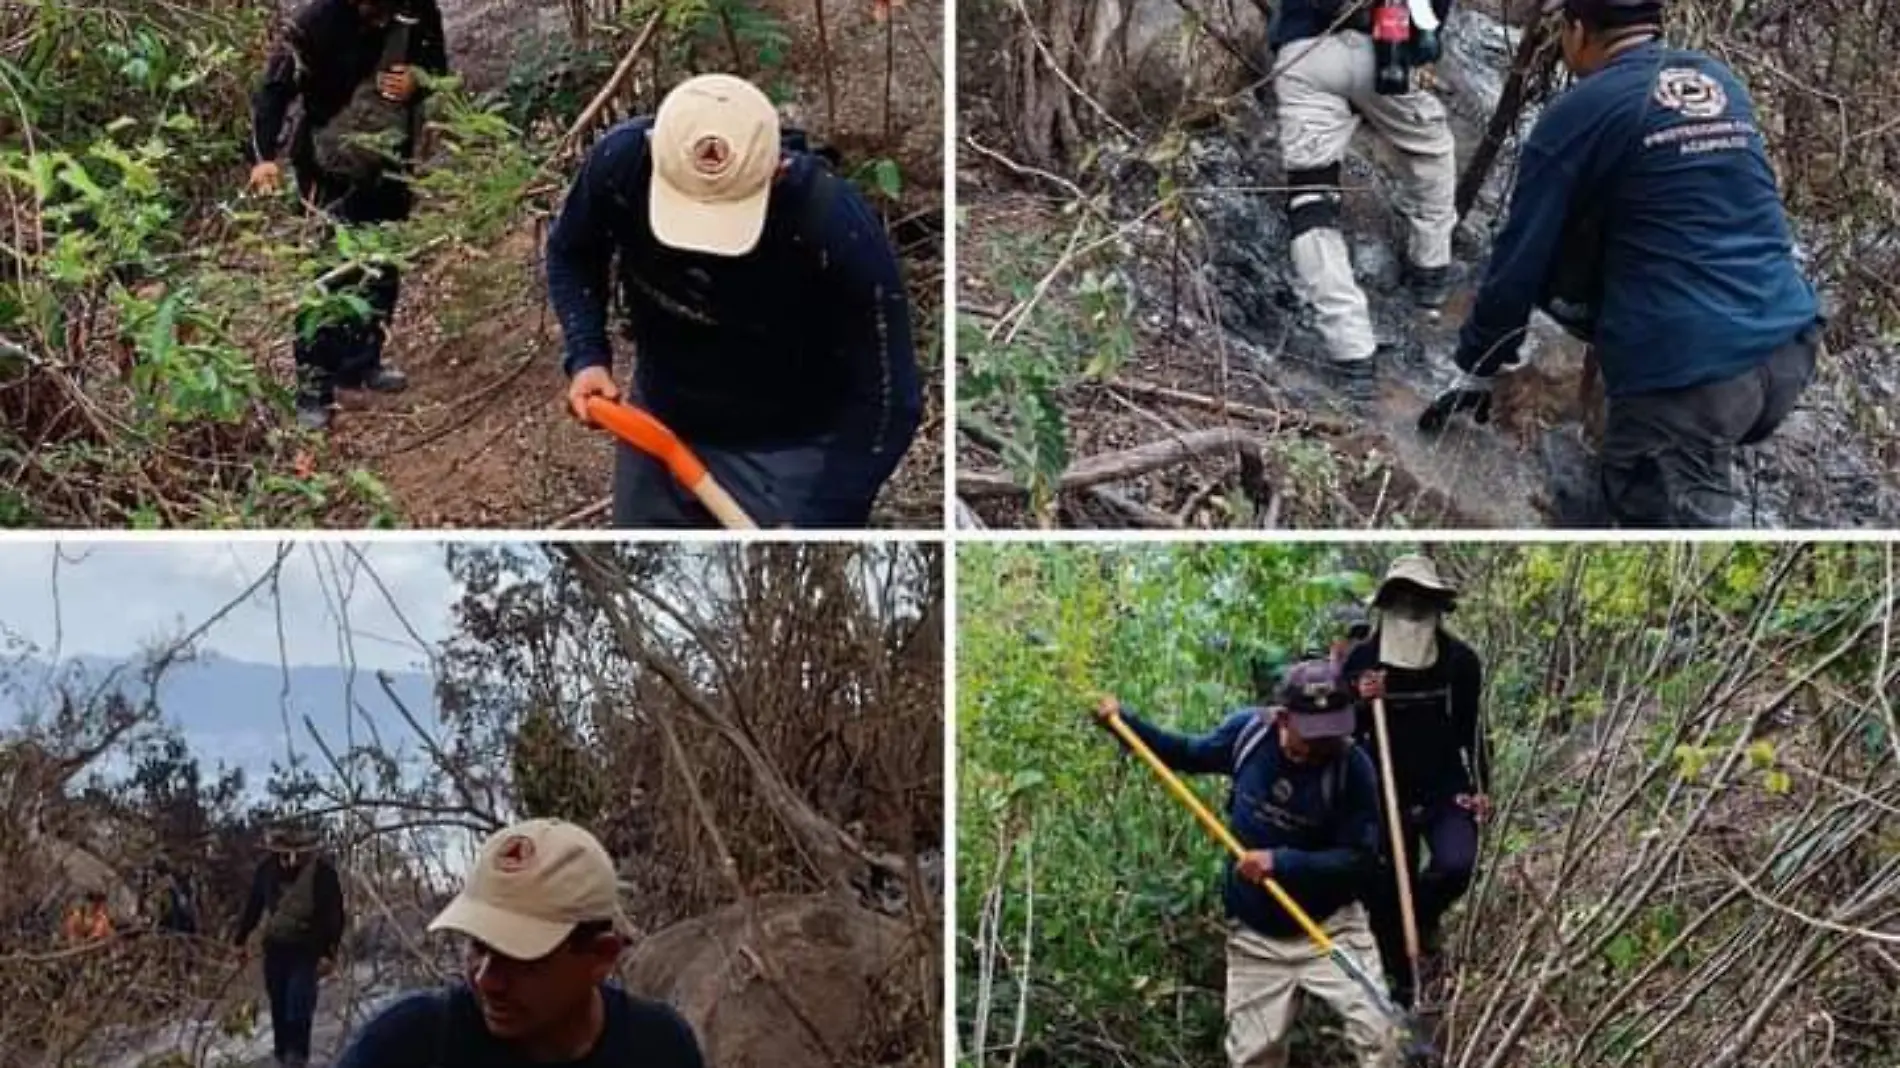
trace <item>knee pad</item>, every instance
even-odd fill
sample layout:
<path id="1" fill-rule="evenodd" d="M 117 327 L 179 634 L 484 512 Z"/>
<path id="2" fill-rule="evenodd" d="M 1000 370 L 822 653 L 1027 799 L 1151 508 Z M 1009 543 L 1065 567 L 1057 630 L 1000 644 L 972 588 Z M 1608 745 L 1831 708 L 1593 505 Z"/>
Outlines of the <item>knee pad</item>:
<path id="1" fill-rule="evenodd" d="M 1314 229 L 1338 229 L 1343 199 L 1340 164 L 1334 163 L 1323 167 L 1306 169 L 1289 169 L 1286 174 L 1288 193 L 1289 238 L 1293 240 Z"/>

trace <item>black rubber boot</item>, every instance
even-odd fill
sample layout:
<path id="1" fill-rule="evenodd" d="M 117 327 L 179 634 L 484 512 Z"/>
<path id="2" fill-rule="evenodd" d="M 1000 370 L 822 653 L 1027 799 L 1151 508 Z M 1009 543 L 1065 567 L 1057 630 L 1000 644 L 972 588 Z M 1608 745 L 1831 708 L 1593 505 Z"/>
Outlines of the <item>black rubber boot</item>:
<path id="1" fill-rule="evenodd" d="M 1341 392 L 1348 400 L 1358 403 L 1368 402 L 1376 396 L 1378 376 L 1378 364 L 1385 351 L 1382 347 L 1373 355 L 1363 359 L 1348 361 L 1329 361 L 1326 365 L 1327 375 L 1338 383 Z"/>

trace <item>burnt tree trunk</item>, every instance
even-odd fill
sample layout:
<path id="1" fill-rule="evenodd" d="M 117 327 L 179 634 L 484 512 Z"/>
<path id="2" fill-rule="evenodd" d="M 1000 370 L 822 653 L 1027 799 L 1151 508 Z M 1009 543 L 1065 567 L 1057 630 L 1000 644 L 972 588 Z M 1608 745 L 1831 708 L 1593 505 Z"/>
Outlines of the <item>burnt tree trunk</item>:
<path id="1" fill-rule="evenodd" d="M 1020 0 L 1002 5 L 1001 13 L 1017 24 L 1009 50 L 1005 118 L 1016 133 L 1016 150 L 1030 165 L 1059 171 L 1066 160 L 1083 147 L 1084 135 L 1073 94 L 1062 74 L 1080 86 L 1088 76 L 1077 61 L 1084 58 L 1077 42 L 1085 40 L 1094 4 L 1065 0 Z"/>
<path id="2" fill-rule="evenodd" d="M 1551 31 L 1552 21 L 1539 18 L 1526 27 L 1499 99 L 1484 133 L 1458 183 L 1455 196 L 1456 209 L 1460 221 L 1468 214 L 1485 182 L 1505 141 L 1515 129 L 1524 107 L 1534 94 L 1541 96 L 1550 83 L 1558 53 Z"/>

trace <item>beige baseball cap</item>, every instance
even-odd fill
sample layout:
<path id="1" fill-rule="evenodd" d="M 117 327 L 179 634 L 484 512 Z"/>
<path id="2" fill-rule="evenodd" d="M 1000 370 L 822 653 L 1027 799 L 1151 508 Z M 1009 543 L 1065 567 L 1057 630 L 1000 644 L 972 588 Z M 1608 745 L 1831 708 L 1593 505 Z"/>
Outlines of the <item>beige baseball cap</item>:
<path id="1" fill-rule="evenodd" d="M 676 86 L 661 103 L 649 139 L 653 171 L 649 201 L 650 225 L 657 240 L 669 247 L 726 256 L 742 256 L 757 246 L 765 224 L 771 186 L 780 161 L 780 122 L 776 108 L 761 90 L 744 79 L 724 74 L 699 75 Z"/>
<path id="2" fill-rule="evenodd" d="M 547 956 L 582 922 L 610 920 L 623 935 L 631 929 L 619 904 L 616 870 L 606 850 L 590 832 L 574 824 L 554 819 L 535 819 L 508 826 L 486 839 L 459 895 L 429 924 L 430 931 L 451 930 L 471 936 L 504 955 L 519 960 L 534 960 Z"/>

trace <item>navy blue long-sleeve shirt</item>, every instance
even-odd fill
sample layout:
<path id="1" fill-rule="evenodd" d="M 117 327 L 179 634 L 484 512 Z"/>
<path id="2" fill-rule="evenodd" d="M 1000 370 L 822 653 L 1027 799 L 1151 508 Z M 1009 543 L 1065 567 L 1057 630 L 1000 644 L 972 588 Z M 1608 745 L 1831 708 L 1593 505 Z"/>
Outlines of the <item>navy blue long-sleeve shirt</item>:
<path id="1" fill-rule="evenodd" d="M 1246 849 L 1271 851 L 1274 880 L 1319 923 L 1359 898 L 1377 866 L 1378 816 L 1375 774 L 1368 758 L 1356 745 L 1347 751 L 1348 771 L 1328 813 L 1324 800 L 1325 765 L 1295 763 L 1281 748 L 1278 729 L 1269 729 L 1235 778 L 1228 814 L 1229 828 Z M 1232 714 L 1210 733 L 1194 736 L 1175 734 L 1152 725 L 1125 709 L 1123 719 L 1164 764 L 1181 773 L 1234 775 L 1234 748 L 1245 726 L 1260 711 L 1247 708 Z M 1241 878 L 1231 857 L 1225 868 L 1223 893 L 1227 914 L 1261 934 L 1280 938 L 1299 933 L 1302 929 L 1264 889 Z"/>
<path id="2" fill-rule="evenodd" d="M 472 995 L 464 986 L 443 991 L 412 994 L 395 1002 L 367 1023 L 336 1062 L 337 1068 L 543 1068 L 488 1032 Z M 580 1059 L 561 1063 L 568 1068 L 703 1068 L 702 1054 L 692 1028 L 673 1009 L 660 1003 L 633 997 L 611 982 L 601 987 L 606 1012 L 603 1031 L 594 1048 Z"/>
<path id="3" fill-rule="evenodd" d="M 363 81 L 374 74 L 383 51 L 384 30 L 367 25 L 351 0 L 313 0 L 292 14 L 268 56 L 264 78 L 252 97 L 253 138 L 246 151 L 252 163 L 277 158 L 283 135 L 283 124 L 291 103 L 301 96 L 305 114 L 291 148 L 292 162 L 301 167 L 309 166 L 312 132 L 340 112 Z M 410 0 L 406 13 L 415 19 L 408 41 L 408 62 L 439 77 L 449 73 L 443 18 L 436 0 Z M 403 145 L 401 154 L 408 155 L 415 146 Z M 418 100 L 426 93 L 418 87 Z"/>
<path id="4" fill-rule="evenodd" d="M 1508 218 L 1495 244 L 1480 292 L 1463 330 L 1455 360 L 1461 368 L 1485 375 L 1514 360 L 1528 320 L 1561 258 L 1593 254 L 1563 246 L 1569 220 L 1595 214 L 1602 235 L 1600 304 L 1593 339 L 1608 395 L 1617 397 L 1686 387 L 1729 378 L 1756 366 L 1818 318 L 1818 301 L 1794 260 L 1791 235 L 1747 91 L 1724 65 L 1707 55 L 1648 42 L 1623 52 L 1554 101 L 1539 118 L 1522 150 Z"/>
<path id="5" fill-rule="evenodd" d="M 835 435 L 841 444 L 880 444 L 922 409 L 906 289 L 882 222 L 848 181 L 821 171 L 817 157 L 795 152 L 771 190 L 766 227 L 757 248 L 742 257 L 725 257 L 667 248 L 653 237 L 648 216 L 650 120 L 641 119 L 614 128 L 590 151 L 548 240 L 548 284 L 565 339 L 565 370 L 612 366 L 608 321 L 610 268 L 616 257 L 635 348 L 635 389 L 642 403 L 687 440 L 725 446 L 790 442 Z M 820 219 L 808 203 L 821 180 L 833 187 Z"/>

